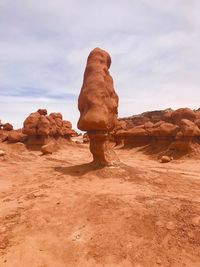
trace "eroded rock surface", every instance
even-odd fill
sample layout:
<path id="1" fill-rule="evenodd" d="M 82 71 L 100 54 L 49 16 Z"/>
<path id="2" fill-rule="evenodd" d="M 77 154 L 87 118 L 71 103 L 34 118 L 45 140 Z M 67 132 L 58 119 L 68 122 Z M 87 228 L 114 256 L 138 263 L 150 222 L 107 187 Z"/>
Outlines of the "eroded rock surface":
<path id="1" fill-rule="evenodd" d="M 118 111 L 118 97 L 114 89 L 113 80 L 109 72 L 109 70 L 111 63 L 111 58 L 109 54 L 105 51 L 99 48 L 94 48 L 96 49 L 92 50 L 88 57 L 86 67 L 84 74 L 83 84 L 81 90 L 78 101 L 78 106 L 80 113 L 80 117 L 78 123 L 78 127 L 80 130 L 87 131 L 87 134 L 90 140 L 90 150 L 93 155 L 94 162 L 103 165 L 108 165 L 113 164 L 118 161 L 116 156 L 109 143 L 109 132 L 115 128 L 118 123 L 117 119 Z"/>
<path id="2" fill-rule="evenodd" d="M 150 148 L 152 148 L 154 153 L 158 152 L 167 151 L 171 155 L 178 153 L 187 153 L 192 151 L 194 145 L 200 145 L 200 118 L 199 111 L 192 110 L 188 108 L 181 108 L 174 111 L 175 110 L 170 109 L 157 111 L 145 112 L 141 114 L 126 118 L 120 119 L 118 126 L 113 130 L 112 134 L 114 138 L 117 145 L 123 143 L 125 147 L 133 147 L 146 146 L 146 147 L 150 153 Z"/>
<path id="3" fill-rule="evenodd" d="M 70 140 L 71 137 L 76 135 L 77 133 L 72 129 L 72 125 L 71 122 L 65 120 L 64 121 L 61 113 L 52 113 L 48 115 L 47 114 L 47 110 L 45 109 L 40 109 L 36 112 L 32 113 L 28 116 L 24 122 L 24 126 L 22 130 L 24 134 L 28 136 L 27 143 L 28 146 L 37 146 L 42 147 L 40 146 L 46 145 L 51 142 L 56 141 L 60 138 Z"/>

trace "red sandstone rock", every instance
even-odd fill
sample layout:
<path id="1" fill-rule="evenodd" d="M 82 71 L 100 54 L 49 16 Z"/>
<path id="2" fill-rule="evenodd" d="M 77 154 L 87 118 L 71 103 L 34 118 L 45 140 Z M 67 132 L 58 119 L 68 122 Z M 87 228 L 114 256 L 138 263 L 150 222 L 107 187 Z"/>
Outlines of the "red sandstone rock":
<path id="1" fill-rule="evenodd" d="M 186 153 L 191 150 L 192 142 L 191 138 L 189 137 L 181 137 L 183 138 L 179 138 L 170 144 L 169 148 L 170 150 L 174 150 L 176 154 L 177 151 L 178 152 L 182 152 Z"/>
<path id="2" fill-rule="evenodd" d="M 179 124 L 180 125 L 180 129 L 183 134 L 183 136 L 187 136 L 191 137 L 196 136 L 200 136 L 200 130 L 197 125 L 193 122 L 187 119 L 182 119 Z"/>
<path id="3" fill-rule="evenodd" d="M 104 165 L 113 165 L 119 162 L 119 160 L 114 151 L 112 148 L 112 144 L 109 141 L 108 135 L 103 131 L 96 134 L 95 132 L 91 133 L 92 132 L 88 133 L 88 134 L 90 141 L 90 150 L 93 156 L 93 162 L 101 166 Z"/>
<path id="4" fill-rule="evenodd" d="M 151 128 L 155 125 L 153 123 L 149 121 L 150 122 L 146 122 L 144 125 L 145 130 L 146 129 Z"/>
<path id="5" fill-rule="evenodd" d="M 13 129 L 13 125 L 9 123 L 5 123 L 4 125 L 3 123 L 3 130 L 8 131 L 12 131 Z"/>
<path id="6" fill-rule="evenodd" d="M 40 119 L 41 115 L 37 112 L 33 112 L 35 113 L 32 113 L 28 116 L 24 122 L 24 126 L 22 132 L 23 130 L 23 133 L 29 136 L 36 136 L 37 134 L 37 129 L 38 123 Z"/>
<path id="7" fill-rule="evenodd" d="M 194 148 L 193 144 L 195 143 L 200 144 L 200 110 L 194 111 L 188 108 L 182 108 L 175 111 L 170 109 L 159 111 L 145 112 L 139 115 L 135 115 L 127 118 L 119 119 L 126 123 L 126 127 L 122 129 L 116 127 L 112 134 L 114 135 L 112 140 L 115 140 L 116 144 L 124 143 L 126 148 L 127 147 L 143 146 L 145 145 L 148 150 L 148 154 L 152 150 L 154 154 L 156 149 L 156 151 L 164 151 L 168 149 L 175 151 L 172 153 L 180 152 L 188 153 L 186 152 Z"/>
<path id="8" fill-rule="evenodd" d="M 50 123 L 48 119 L 43 115 L 41 115 L 37 125 L 37 135 L 44 136 L 48 136 L 50 133 Z"/>
<path id="9" fill-rule="evenodd" d="M 0 150 L 0 157 L 2 157 L 6 155 L 6 152 L 4 150 Z"/>
<path id="10" fill-rule="evenodd" d="M 87 133 L 84 133 L 83 138 L 83 143 L 89 143 L 90 141 L 88 136 Z"/>
<path id="11" fill-rule="evenodd" d="M 149 136 L 175 136 L 179 128 L 178 126 L 170 123 L 165 122 L 161 121 L 163 122 L 156 123 L 152 128 L 147 129 Z"/>
<path id="12" fill-rule="evenodd" d="M 200 119 L 196 119 L 195 122 L 195 123 L 200 129 Z"/>
<path id="13" fill-rule="evenodd" d="M 22 132 L 14 131 L 10 131 L 7 138 L 7 141 L 11 143 L 23 142 L 25 137 L 25 136 Z"/>
<path id="14" fill-rule="evenodd" d="M 54 143 L 51 143 L 44 145 L 41 147 L 41 151 L 44 155 L 48 154 L 52 154 L 55 150 L 55 144 Z"/>
<path id="15" fill-rule="evenodd" d="M 74 136 L 75 132 L 76 131 L 72 130 L 72 125 L 70 121 L 67 121 L 63 120 L 62 125 L 62 132 L 63 136 Z"/>
<path id="16" fill-rule="evenodd" d="M 182 108 L 178 109 L 176 111 L 172 112 L 171 117 L 175 124 L 177 124 L 183 119 L 187 119 L 193 121 L 197 118 L 196 117 L 195 112 L 188 108 Z"/>
<path id="17" fill-rule="evenodd" d="M 173 111 L 172 110 L 168 110 L 164 112 L 162 119 L 163 121 L 171 123 L 173 122 L 172 118 L 171 114 L 172 116 Z"/>
<path id="18" fill-rule="evenodd" d="M 112 77 L 110 75 L 108 70 L 111 64 L 111 57 L 106 51 L 96 48 L 89 54 L 85 71 L 83 83 L 79 97 L 78 103 L 78 107 L 80 112 L 80 117 L 78 123 L 78 127 L 80 130 L 87 131 L 99 130 L 100 131 L 109 131 L 113 129 L 117 124 L 118 106 L 118 97 L 114 90 Z"/>
<path id="19" fill-rule="evenodd" d="M 148 134 L 146 130 L 145 128 L 144 130 L 144 125 L 140 125 L 142 126 L 137 126 L 131 129 L 125 130 L 120 130 L 115 134 L 118 136 L 133 136 L 131 137 L 140 136 L 147 136 Z"/>
<path id="20" fill-rule="evenodd" d="M 109 54 L 105 51 L 99 48 L 96 48 L 89 54 L 85 71 L 84 76 L 83 84 L 81 90 L 78 101 L 78 106 L 80 113 L 80 117 L 78 123 L 78 127 L 80 130 L 87 131 L 88 135 L 90 139 L 90 150 L 93 155 L 94 162 L 103 165 L 107 165 L 112 164 L 118 160 L 114 152 L 110 147 L 108 133 L 116 127 L 118 123 L 117 119 L 118 111 L 118 97 L 114 89 L 113 84 L 113 80 L 109 73 L 109 68 L 111 64 L 111 58 Z"/>
<path id="21" fill-rule="evenodd" d="M 160 160 L 161 163 L 166 163 L 170 162 L 173 158 L 168 156 L 162 156 Z"/>
<path id="22" fill-rule="evenodd" d="M 63 124 L 62 119 L 62 114 L 60 113 L 52 113 L 48 116 L 54 119 L 56 126 L 56 133 L 59 137 L 60 134 L 62 137 L 63 133 L 62 128 Z"/>
<path id="23" fill-rule="evenodd" d="M 0 142 L 3 142 L 7 140 L 8 136 L 8 131 L 4 131 L 0 129 Z"/>
<path id="24" fill-rule="evenodd" d="M 47 110 L 45 109 L 38 109 L 37 112 L 41 115 L 47 115 Z"/>
<path id="25" fill-rule="evenodd" d="M 56 122 L 54 118 L 50 116 L 46 116 L 46 117 L 48 120 L 50 124 L 49 127 L 49 135 L 52 136 L 56 136 L 57 134 L 57 127 Z"/>
<path id="26" fill-rule="evenodd" d="M 65 138 L 70 139 L 71 136 L 76 136 L 76 131 L 72 130 L 72 126 L 70 122 L 62 120 L 62 114 L 60 113 L 52 113 L 49 115 L 44 115 L 48 112 L 44 109 L 40 109 L 36 112 L 30 114 L 24 122 L 23 133 L 27 135 L 28 136 L 27 145 L 30 147 L 36 146 L 36 147 L 44 145 L 51 140 L 52 140 L 52 138 L 57 140 L 61 137 Z"/>

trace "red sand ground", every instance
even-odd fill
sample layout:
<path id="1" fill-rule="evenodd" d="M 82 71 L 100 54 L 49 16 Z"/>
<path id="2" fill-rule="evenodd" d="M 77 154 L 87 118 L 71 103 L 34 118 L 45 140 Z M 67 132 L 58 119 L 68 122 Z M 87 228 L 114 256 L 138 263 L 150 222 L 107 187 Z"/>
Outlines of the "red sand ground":
<path id="1" fill-rule="evenodd" d="M 157 161 L 149 158 L 135 149 L 129 150 L 117 150 L 118 155 L 123 163 L 129 167 L 93 169 L 87 164 L 92 158 L 89 152 L 88 145 L 67 145 L 53 155 L 42 157 L 40 152 L 29 152 L 18 144 L 8 145 L 1 144 L 1 148 L 6 149 L 7 153 L 5 159 L 0 158 L 0 267 L 91 267 L 95 266 L 122 267 L 152 267 L 156 266 L 171 267 L 200 267 L 200 160 L 188 159 L 173 161 L 167 164 L 161 164 Z"/>

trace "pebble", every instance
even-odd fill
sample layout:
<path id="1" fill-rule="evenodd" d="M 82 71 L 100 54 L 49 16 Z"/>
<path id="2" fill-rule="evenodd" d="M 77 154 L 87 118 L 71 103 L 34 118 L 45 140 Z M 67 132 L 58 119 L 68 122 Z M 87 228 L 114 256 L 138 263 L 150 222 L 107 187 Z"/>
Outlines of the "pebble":
<path id="1" fill-rule="evenodd" d="M 2 150 L 0 150 L 0 156 L 5 156 L 6 154 L 6 152 Z"/>
<path id="2" fill-rule="evenodd" d="M 175 228 L 175 224 L 171 221 L 167 223 L 166 228 L 169 230 L 173 230 Z"/>

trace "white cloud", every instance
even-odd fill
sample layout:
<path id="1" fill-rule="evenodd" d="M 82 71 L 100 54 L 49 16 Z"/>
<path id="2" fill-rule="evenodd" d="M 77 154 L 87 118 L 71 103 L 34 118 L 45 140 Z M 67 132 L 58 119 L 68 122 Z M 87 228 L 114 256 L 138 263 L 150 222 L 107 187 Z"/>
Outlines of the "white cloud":
<path id="1" fill-rule="evenodd" d="M 73 94 L 78 95 L 80 89 L 87 56 L 91 49 L 98 46 L 108 50 L 112 56 L 111 73 L 114 79 L 116 90 L 120 97 L 120 103 L 119 112 L 121 116 L 140 112 L 151 109 L 186 106 L 197 109 L 200 96 L 200 78 L 199 73 L 200 65 L 199 61 L 200 55 L 200 18 L 198 13 L 200 2 L 196 0 L 171 0 L 167 1 L 159 0 L 145 0 L 139 1 L 133 0 L 105 1 L 87 0 L 83 1 L 73 0 L 44 0 L 39 2 L 32 0 L 27 1 L 23 0 L 0 0 L 0 115 L 3 120 L 13 121 L 19 127 L 27 114 L 40 107 L 48 107 L 51 111 L 60 109 L 74 124 L 78 117 L 77 102 L 63 98 L 63 102 L 57 99 L 52 103 L 52 96 L 61 97 L 65 94 Z M 41 101 L 41 99 L 51 99 L 47 102 Z M 23 100 L 28 98 L 28 104 Z M 19 95 L 13 99 L 12 95 Z"/>

